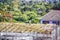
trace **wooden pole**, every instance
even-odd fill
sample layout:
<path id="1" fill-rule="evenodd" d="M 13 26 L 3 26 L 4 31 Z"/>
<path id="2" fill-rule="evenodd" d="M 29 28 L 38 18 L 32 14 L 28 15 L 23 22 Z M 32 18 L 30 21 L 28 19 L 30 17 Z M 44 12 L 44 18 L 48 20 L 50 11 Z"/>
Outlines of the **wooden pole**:
<path id="1" fill-rule="evenodd" d="M 1 16 L 2 14 L 2 21 L 5 22 L 5 19 L 6 15 L 5 11 L 2 11 Z"/>

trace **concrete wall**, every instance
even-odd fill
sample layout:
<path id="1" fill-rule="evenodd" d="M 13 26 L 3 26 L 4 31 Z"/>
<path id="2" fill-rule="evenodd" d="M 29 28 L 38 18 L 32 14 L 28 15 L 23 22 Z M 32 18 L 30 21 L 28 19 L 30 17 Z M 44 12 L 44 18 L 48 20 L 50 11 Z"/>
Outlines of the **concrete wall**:
<path id="1" fill-rule="evenodd" d="M 52 38 L 54 38 L 54 35 L 53 37 L 54 32 L 52 35 L 39 34 L 31 33 L 0 33 L 0 40 L 2 39 L 7 40 L 7 39 L 12 40 L 56 40 Z"/>
<path id="2" fill-rule="evenodd" d="M 59 27 L 57 29 L 57 40 L 60 40 L 60 24 Z"/>

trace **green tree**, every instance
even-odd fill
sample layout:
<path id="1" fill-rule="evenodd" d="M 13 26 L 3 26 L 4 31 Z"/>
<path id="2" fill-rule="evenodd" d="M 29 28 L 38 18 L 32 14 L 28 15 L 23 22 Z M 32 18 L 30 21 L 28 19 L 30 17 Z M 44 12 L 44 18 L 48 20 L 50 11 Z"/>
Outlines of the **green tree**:
<path id="1" fill-rule="evenodd" d="M 0 5 L 0 7 L 1 5 L 0 10 L 4 9 L 6 13 L 11 12 L 13 15 L 13 20 L 19 22 L 32 23 L 39 23 L 40 18 L 39 20 L 39 18 L 44 15 L 48 12 L 49 12 L 49 11 L 52 7 L 52 5 L 41 1 L 42 2 L 38 1 L 40 2 L 34 2 L 34 0 L 29 1 L 31 2 L 26 2 L 26 0 L 22 1 L 22 3 L 18 0 L 5 0 L 3 4 L 1 1 Z"/>
<path id="2" fill-rule="evenodd" d="M 60 2 L 57 2 L 53 7 L 53 9 L 57 9 L 60 10 Z"/>

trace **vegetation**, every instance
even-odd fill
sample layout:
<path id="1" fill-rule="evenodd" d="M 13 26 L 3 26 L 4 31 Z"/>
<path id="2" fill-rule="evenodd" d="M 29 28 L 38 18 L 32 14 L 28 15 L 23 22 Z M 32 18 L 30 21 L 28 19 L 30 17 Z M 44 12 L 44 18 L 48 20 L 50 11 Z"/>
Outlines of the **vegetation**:
<path id="1" fill-rule="evenodd" d="M 52 32 L 54 27 L 56 27 L 56 25 L 45 24 L 38 24 L 39 22 L 40 23 L 40 17 L 44 15 L 48 12 L 49 12 L 49 11 L 53 6 L 54 8 L 52 9 L 57 9 L 55 8 L 60 9 L 60 3 L 56 3 L 56 5 L 52 6 L 52 5 L 48 3 L 42 2 L 38 1 L 40 2 L 35 2 L 32 0 L 28 2 L 24 1 L 17 0 L 19 1 L 15 0 L 4 0 L 4 2 L 0 2 L 0 23 L 1 21 L 0 26 L 0 32 L 7 32 L 5 31 L 10 32 L 16 32 L 21 33 L 28 32 L 26 33 L 31 32 L 35 32 L 45 34 L 51 34 L 51 32 Z M 17 23 L 12 23 L 14 22 L 19 22 Z M 7 23 L 8 22 L 13 22 L 11 23 Z M 35 24 L 32 24 L 29 23 L 34 23 Z M 5 23 L 1 22 L 4 21 Z M 36 25 L 35 23 L 37 23 L 37 24 Z M 30 24 L 26 24 L 28 23 Z M 22 22 L 22 23 L 21 24 L 21 22 Z M 3 25 L 4 25 L 4 26 L 3 27 Z"/>
<path id="2" fill-rule="evenodd" d="M 45 3 L 45 2 L 40 2 L 40 1 L 39 2 L 35 2 L 33 0 L 29 1 L 29 2 L 23 1 L 22 2 L 18 0 L 18 1 L 17 0 L 13 0 L 13 1 L 12 0 L 5 0 L 4 2 L 0 2 L 0 5 L 1 7 L 0 7 L 0 11 L 1 13 L 0 14 L 2 14 L 3 11 L 2 10 L 4 10 L 6 15 L 8 12 L 12 13 L 13 17 L 12 17 L 12 22 L 39 23 L 40 19 L 41 16 L 45 15 L 46 13 L 49 12 L 50 9 L 52 8 L 52 5 L 48 3 Z M 8 21 L 9 20 L 8 17 L 5 17 L 5 19 L 3 20 Z M 0 17 L 2 21 L 3 18 Z M 6 20 L 7 18 L 8 20 Z M 1 11 L 2 11 L 2 12 Z M 1 16 L 1 15 L 0 15 Z"/>
<path id="3" fill-rule="evenodd" d="M 58 10 L 60 10 L 60 2 L 59 2 L 55 3 L 55 5 L 53 7 L 53 9 Z"/>

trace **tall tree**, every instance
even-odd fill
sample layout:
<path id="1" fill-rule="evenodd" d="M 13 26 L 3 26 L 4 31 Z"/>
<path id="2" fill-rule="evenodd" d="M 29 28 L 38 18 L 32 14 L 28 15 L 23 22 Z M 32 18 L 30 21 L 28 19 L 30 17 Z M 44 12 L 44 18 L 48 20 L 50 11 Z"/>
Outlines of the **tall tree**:
<path id="1" fill-rule="evenodd" d="M 14 10 L 18 10 L 19 2 L 19 0 L 13 0 L 12 2 Z"/>

